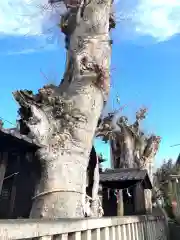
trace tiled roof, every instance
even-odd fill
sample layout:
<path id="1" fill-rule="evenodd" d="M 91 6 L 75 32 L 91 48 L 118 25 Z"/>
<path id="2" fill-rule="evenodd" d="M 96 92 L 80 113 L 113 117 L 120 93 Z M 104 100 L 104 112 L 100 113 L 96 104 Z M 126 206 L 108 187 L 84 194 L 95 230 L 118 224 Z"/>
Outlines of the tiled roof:
<path id="1" fill-rule="evenodd" d="M 102 182 L 119 181 L 128 181 L 136 180 L 134 181 L 144 180 L 148 175 L 147 170 L 131 169 L 107 169 L 106 171 L 100 174 L 100 181 Z"/>
<path id="2" fill-rule="evenodd" d="M 37 143 L 32 139 L 24 135 L 20 134 L 20 132 L 16 129 L 15 128 L 7 129 L 1 128 L 0 131 L 0 137 L 7 137 L 7 136 L 18 139 L 19 140 L 26 142 L 30 144 L 38 147 L 43 147 Z"/>

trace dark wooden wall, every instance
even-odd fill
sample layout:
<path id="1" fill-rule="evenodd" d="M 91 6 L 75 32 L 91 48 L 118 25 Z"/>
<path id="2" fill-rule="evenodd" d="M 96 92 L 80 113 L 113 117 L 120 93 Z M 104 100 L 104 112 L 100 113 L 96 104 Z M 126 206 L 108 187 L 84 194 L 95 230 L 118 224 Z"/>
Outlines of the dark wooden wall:
<path id="1" fill-rule="evenodd" d="M 38 175 L 36 170 L 37 166 L 36 165 L 33 161 L 31 162 L 23 161 L 22 159 L 20 167 L 20 172 L 18 176 L 17 175 L 16 186 L 17 186 L 15 202 L 14 206 L 14 210 L 12 216 L 14 218 L 19 217 L 28 218 L 29 216 L 32 205 L 32 198 L 34 193 L 36 182 L 38 178 Z"/>
<path id="2" fill-rule="evenodd" d="M 124 215 L 126 216 L 131 215 L 135 215 L 135 211 L 134 204 L 135 200 L 134 198 L 133 189 L 131 188 L 129 189 L 128 190 L 128 191 L 131 196 L 128 196 L 127 190 L 123 190 L 123 194 L 124 210 Z"/>
<path id="3" fill-rule="evenodd" d="M 32 204 L 32 199 L 34 192 L 35 186 L 40 176 L 40 165 L 36 159 L 33 153 L 28 153 L 29 157 L 27 159 L 27 153 L 23 153 L 19 154 L 9 154 L 8 159 L 8 163 L 5 176 L 5 180 L 4 180 L 1 194 L 0 199 L 0 219 L 11 218 L 21 218 L 19 217 L 25 218 L 29 217 L 30 212 Z M 17 172 L 17 175 L 10 176 Z"/>
<path id="4" fill-rule="evenodd" d="M 104 211 L 104 216 L 117 216 L 117 199 L 112 190 L 109 191 L 109 195 L 108 197 L 108 193 L 107 189 L 103 189 L 102 204 Z"/>
<path id="5" fill-rule="evenodd" d="M 137 199 L 137 194 L 134 194 L 135 190 L 135 188 L 129 188 L 128 192 L 128 194 L 126 189 L 123 190 L 123 215 L 126 216 L 134 215 L 145 214 L 144 207 L 143 209 L 144 204 L 143 199 L 144 201 L 143 194 L 141 197 L 141 192 L 139 192 L 139 196 Z M 109 190 L 109 197 L 108 194 L 107 188 L 103 188 L 102 197 L 102 203 L 104 211 L 104 215 L 107 216 L 117 216 L 118 212 L 117 208 L 118 206 L 117 202 L 117 198 L 114 194 L 114 192 L 113 190 Z M 141 212 L 137 211 L 140 209 L 136 207 L 137 203 L 138 202 L 139 206 L 142 206 L 142 210 Z M 137 202 L 141 199 L 143 201 Z M 130 193 L 130 197 L 129 195 Z"/>

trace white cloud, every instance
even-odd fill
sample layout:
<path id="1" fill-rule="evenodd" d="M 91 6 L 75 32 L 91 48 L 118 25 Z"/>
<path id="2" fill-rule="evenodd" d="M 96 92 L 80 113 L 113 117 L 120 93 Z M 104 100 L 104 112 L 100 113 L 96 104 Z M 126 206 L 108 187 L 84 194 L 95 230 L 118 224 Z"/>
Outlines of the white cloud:
<path id="1" fill-rule="evenodd" d="M 158 41 L 164 41 L 178 33 L 180 33 L 180 0 L 115 0 L 115 6 L 117 13 L 117 17 L 120 21 L 121 28 L 116 28 L 120 35 L 127 35 L 131 38 L 138 36 L 150 36 L 154 38 Z M 60 15 L 64 10 L 62 5 L 56 8 L 51 9 L 47 8 L 48 0 L 4 0 L 0 2 L 0 35 L 3 36 L 20 36 L 24 35 L 31 36 L 41 36 L 43 40 L 51 37 L 48 43 L 53 43 L 60 38 L 60 30 L 57 25 L 60 19 Z"/>
<path id="2" fill-rule="evenodd" d="M 44 33 L 45 30 L 46 34 L 50 28 L 55 27 L 58 22 L 59 22 L 60 16 L 63 10 L 62 5 L 58 7 L 52 9 L 48 4 L 48 0 L 8 0 L 0 2 L 0 32 L 5 34 L 12 35 L 40 35 Z"/>
<path id="3" fill-rule="evenodd" d="M 176 34 L 180 33 L 180 0 L 142 0 L 140 4 L 136 7 L 136 13 L 133 20 L 135 24 L 135 29 L 138 34 L 143 35 L 147 35 L 151 36 L 155 38 L 159 41 L 163 41 L 166 40 Z"/>
<path id="4" fill-rule="evenodd" d="M 117 17 L 120 22 L 120 29 L 124 31 L 123 33 L 128 33 L 128 37 L 147 36 L 153 37 L 157 41 L 163 41 L 167 40 L 173 36 L 180 33 L 180 0 L 133 0 L 135 1 L 129 0 L 116 0 L 116 7 Z"/>
<path id="5" fill-rule="evenodd" d="M 59 28 L 57 24 L 58 24 L 60 20 L 60 16 L 64 11 L 64 7 L 62 4 L 57 6 L 53 8 L 48 4 L 48 0 L 8 0 L 0 2 L 0 44 L 3 37 L 6 37 L 11 44 L 8 44 L 8 48 L 11 45 L 7 52 L 4 48 L 2 53 L 8 52 L 8 54 L 22 54 L 29 53 L 33 51 L 33 49 L 39 51 L 43 49 L 49 49 L 48 45 L 56 45 L 57 41 L 63 39 L 60 37 L 61 33 Z M 37 39 L 35 40 L 31 42 L 29 39 Z M 16 38 L 8 38 L 12 36 Z"/>

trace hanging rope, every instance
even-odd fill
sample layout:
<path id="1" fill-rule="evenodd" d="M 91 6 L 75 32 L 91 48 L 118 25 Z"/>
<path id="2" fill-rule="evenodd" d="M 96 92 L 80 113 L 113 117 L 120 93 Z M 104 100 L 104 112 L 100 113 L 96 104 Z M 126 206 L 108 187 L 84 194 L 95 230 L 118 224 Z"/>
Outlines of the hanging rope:
<path id="1" fill-rule="evenodd" d="M 118 194 L 120 190 L 123 191 L 125 191 L 126 189 L 128 197 L 132 197 L 132 196 L 129 191 L 130 190 L 133 188 L 134 188 L 138 185 L 141 185 L 142 184 L 144 180 L 142 180 L 139 182 L 134 184 L 129 186 L 130 187 L 125 188 L 117 189 L 119 190 L 115 189 L 114 192 L 114 194 L 117 198 L 118 200 Z M 108 193 L 108 200 L 110 197 L 110 190 L 114 190 L 111 188 L 104 188 L 107 189 Z"/>
<path id="2" fill-rule="evenodd" d="M 32 200 L 36 199 L 37 198 L 51 193 L 60 192 L 73 192 L 81 194 L 85 194 L 82 192 L 80 192 L 73 189 L 68 190 L 66 189 L 53 189 L 51 190 L 42 192 L 38 194 L 33 197 L 32 196 Z"/>

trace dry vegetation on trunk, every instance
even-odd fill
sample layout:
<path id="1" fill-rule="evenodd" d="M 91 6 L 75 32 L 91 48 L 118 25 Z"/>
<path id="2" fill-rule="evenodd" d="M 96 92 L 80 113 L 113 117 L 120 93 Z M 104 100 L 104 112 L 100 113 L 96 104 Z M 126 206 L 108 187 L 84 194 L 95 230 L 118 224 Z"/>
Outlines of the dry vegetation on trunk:
<path id="1" fill-rule="evenodd" d="M 36 94 L 30 91 L 24 90 L 18 91 L 13 94 L 20 106 L 19 115 L 20 113 L 21 133 L 31 136 L 37 142 L 43 146 L 37 153 L 41 163 L 42 171 L 40 180 L 37 186 L 30 217 L 37 218 L 83 217 L 86 191 L 86 174 L 92 143 L 99 118 L 109 93 L 110 79 L 111 42 L 109 33 L 112 21 L 111 10 L 112 0 L 90 0 L 87 4 L 86 0 L 77 5 L 70 7 L 62 18 L 60 26 L 66 38 L 67 58 L 67 63 L 63 81 L 59 86 L 49 85 L 44 87 Z"/>

